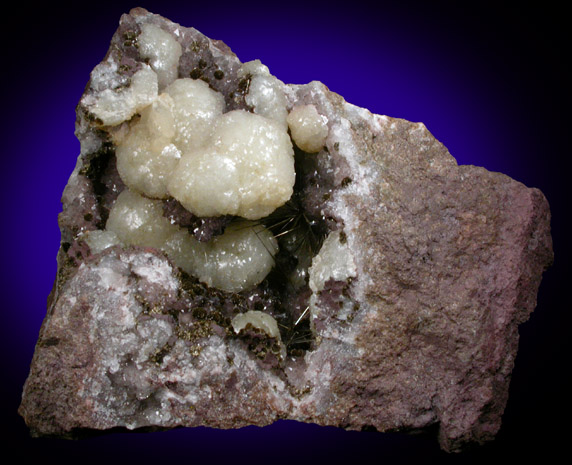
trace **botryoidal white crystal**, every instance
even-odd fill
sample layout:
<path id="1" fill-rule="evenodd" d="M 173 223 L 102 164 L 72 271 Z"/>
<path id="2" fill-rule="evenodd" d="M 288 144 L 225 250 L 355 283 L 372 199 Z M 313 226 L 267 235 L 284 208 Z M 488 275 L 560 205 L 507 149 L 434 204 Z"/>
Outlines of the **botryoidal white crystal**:
<path id="1" fill-rule="evenodd" d="M 132 76 L 130 85 L 120 90 L 112 88 L 108 88 L 98 93 L 96 98 L 89 95 L 84 98 L 83 103 L 95 117 L 99 119 L 105 126 L 115 126 L 129 119 L 148 105 L 154 101 L 158 94 L 158 85 L 157 74 L 148 66 L 144 66 Z M 92 73 L 92 76 L 100 70 L 96 67 Z"/>
<path id="2" fill-rule="evenodd" d="M 237 315 L 233 318 L 231 323 L 234 331 L 238 334 L 241 330 L 245 329 L 248 324 L 252 325 L 255 328 L 263 330 L 269 337 L 280 339 L 280 334 L 277 322 L 271 315 L 260 311 L 252 311 L 252 310 Z"/>
<path id="3" fill-rule="evenodd" d="M 163 89 L 177 78 L 179 60 L 182 54 L 182 48 L 172 35 L 157 26 L 153 24 L 143 24 L 141 33 L 138 37 L 137 42 L 138 47 L 141 57 L 149 60 L 149 63 L 158 76 L 159 90 Z"/>
<path id="4" fill-rule="evenodd" d="M 168 184 L 168 191 L 186 208 L 197 216 L 217 216 L 230 214 L 253 220 L 267 216 L 291 197 L 295 180 L 294 153 L 288 133 L 272 120 L 243 110 L 236 110 L 224 114 L 218 120 L 209 144 L 199 149 L 184 154 Z"/>
<path id="5" fill-rule="evenodd" d="M 269 69 L 258 60 L 253 60 L 242 65 L 238 72 L 239 76 L 244 77 L 250 76 L 249 90 L 245 98 L 246 103 L 252 107 L 255 113 L 273 120 L 277 122 L 280 126 L 287 130 L 287 120 L 288 112 L 286 108 L 286 98 L 281 88 L 281 82 L 274 76 L 270 74 Z"/>
<path id="6" fill-rule="evenodd" d="M 223 95 L 211 89 L 205 81 L 186 78 L 174 80 L 164 91 L 171 96 L 174 102 L 172 111 L 175 127 L 173 143 L 184 153 L 196 149 L 207 143 L 217 118 L 223 113 L 225 104 Z"/>
<path id="7" fill-rule="evenodd" d="M 224 101 L 222 94 L 210 89 L 205 82 L 188 79 L 178 79 L 171 84 L 153 103 L 142 110 L 140 120 L 132 122 L 126 135 L 116 137 L 117 149 L 117 169 L 124 183 L 134 191 L 152 198 L 166 198 L 169 194 L 167 185 L 171 175 L 179 163 L 182 154 L 206 144 L 211 134 L 213 125 L 218 117 L 223 113 Z"/>
<path id="8" fill-rule="evenodd" d="M 258 285 L 273 267 L 278 246 L 275 238 L 264 228 L 248 221 L 228 226 L 226 232 L 206 243 L 199 242 L 184 229 L 172 224 L 163 216 L 161 199 L 173 197 L 198 218 L 230 215 L 256 221 L 267 216 L 291 198 L 295 181 L 294 152 L 288 129 L 296 144 L 306 152 L 320 151 L 328 132 L 327 119 L 319 114 L 313 105 L 296 106 L 288 116 L 287 101 L 279 82 L 259 60 L 244 63 L 238 71 L 239 76 L 250 80 L 245 102 L 253 108 L 254 113 L 243 110 L 224 112 L 225 104 L 222 94 L 214 90 L 204 81 L 177 77 L 177 66 L 182 49 L 171 34 L 152 24 L 145 24 L 137 40 L 140 53 L 149 63 L 133 75 L 128 86 L 118 91 L 112 87 L 96 94 L 86 106 L 110 131 L 116 146 L 117 171 L 128 188 L 119 196 L 110 212 L 105 233 L 88 236 L 88 243 L 94 253 L 117 243 L 156 248 L 166 253 L 177 266 L 211 286 L 228 291 L 239 291 Z"/>
<path id="9" fill-rule="evenodd" d="M 208 242 L 199 242 L 185 229 L 171 223 L 162 213 L 162 202 L 158 200 L 148 199 L 126 188 L 119 196 L 110 212 L 106 228 L 108 234 L 115 234 L 121 244 L 152 247 L 165 252 L 177 266 L 209 285 L 226 291 L 237 292 L 254 287 L 262 281 L 273 267 L 278 245 L 273 235 L 261 225 L 248 221 L 234 223 L 227 227 L 224 233 Z M 110 245 L 115 245 L 110 236 L 105 238 Z M 100 243 L 95 243 L 101 248 Z"/>
<path id="10" fill-rule="evenodd" d="M 234 215 L 253 220 L 267 216 L 291 197 L 295 180 L 293 147 L 284 124 L 277 123 L 274 119 L 240 110 L 233 111 L 223 114 L 224 100 L 221 94 L 213 90 L 203 81 L 184 78 L 173 81 L 149 106 L 142 110 L 140 119 L 131 122 L 126 135 L 116 131 L 118 171 L 124 183 L 134 191 L 152 198 L 165 198 L 171 195 L 193 214 L 204 217 L 211 216 Z"/>
<path id="11" fill-rule="evenodd" d="M 249 221 L 230 224 L 225 230 L 224 234 L 217 236 L 210 241 L 203 243 L 197 241 L 191 236 L 194 245 L 200 245 L 195 264 L 195 275 L 212 287 L 228 291 L 237 292 L 254 287 L 263 280 L 274 266 L 274 256 L 279 249 L 275 238 L 272 233 L 260 225 Z"/>
<path id="12" fill-rule="evenodd" d="M 155 198 L 165 198 L 168 194 L 166 184 L 181 157 L 181 152 L 173 142 L 175 122 L 170 109 L 175 105 L 169 94 L 163 93 L 154 102 L 142 111 L 140 120 L 133 124 L 127 134 L 117 145 L 116 151 L 117 169 L 123 181 L 128 187 L 137 192 Z"/>
<path id="13" fill-rule="evenodd" d="M 324 146 L 328 133 L 327 118 L 319 114 L 314 105 L 298 105 L 292 109 L 287 118 L 287 122 L 291 132 L 292 137 L 297 146 L 309 153 L 313 153 L 317 152 Z"/>

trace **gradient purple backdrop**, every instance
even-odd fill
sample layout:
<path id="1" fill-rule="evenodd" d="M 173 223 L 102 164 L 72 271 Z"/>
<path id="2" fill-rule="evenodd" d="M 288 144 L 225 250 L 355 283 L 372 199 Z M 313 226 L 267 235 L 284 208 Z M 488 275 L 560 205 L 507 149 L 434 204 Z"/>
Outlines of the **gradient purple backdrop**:
<path id="1" fill-rule="evenodd" d="M 323 459 L 360 463 L 468 463 L 474 460 L 542 454 L 562 447 L 563 434 L 546 428 L 556 419 L 555 410 L 566 416 L 570 408 L 560 403 L 570 386 L 564 367 L 569 366 L 568 331 L 570 324 L 570 302 L 561 299 L 568 248 L 564 243 L 564 220 L 570 196 L 564 189 L 564 164 L 571 151 L 563 144 L 571 122 L 561 116 L 570 103 L 570 72 L 563 68 L 570 57 L 563 27 L 563 11 L 542 10 L 457 6 L 441 2 L 404 2 L 392 6 L 359 4 L 343 7 L 328 3 L 290 1 L 284 4 L 250 1 L 226 2 L 116 2 L 59 7 L 17 7 L 3 21 L 20 25 L 8 37 L 3 64 L 4 179 L 1 184 L 3 220 L 2 281 L 6 298 L 1 318 L 4 377 L 2 423 L 10 432 L 4 436 L 23 458 L 43 458 L 45 462 L 119 463 L 119 459 L 136 459 L 143 463 L 155 462 L 167 449 L 169 458 L 190 463 L 259 462 L 287 463 Z M 556 263 L 544 276 L 536 312 L 521 328 L 521 342 L 502 430 L 493 444 L 454 457 L 441 454 L 434 438 L 352 432 L 282 421 L 265 428 L 248 427 L 237 431 L 220 431 L 202 428 L 147 434 L 115 434 L 78 442 L 29 439 L 24 422 L 15 414 L 56 271 L 56 256 L 60 238 L 57 223 L 61 194 L 80 150 L 74 135 L 75 108 L 93 67 L 104 57 L 120 16 L 134 6 L 142 6 L 185 26 L 192 26 L 212 38 L 225 41 L 243 62 L 258 58 L 283 82 L 302 84 L 317 79 L 352 103 L 376 113 L 423 122 L 461 164 L 473 164 L 502 172 L 531 187 L 542 189 L 552 206 Z"/>

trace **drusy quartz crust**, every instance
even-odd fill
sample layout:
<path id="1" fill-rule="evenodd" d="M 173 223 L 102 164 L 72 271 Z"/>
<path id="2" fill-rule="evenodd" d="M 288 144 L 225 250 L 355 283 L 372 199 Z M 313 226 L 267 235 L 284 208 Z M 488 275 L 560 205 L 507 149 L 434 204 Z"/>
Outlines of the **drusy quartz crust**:
<path id="1" fill-rule="evenodd" d="M 534 309 L 542 272 L 551 264 L 550 210 L 543 194 L 501 174 L 472 166 L 460 166 L 422 124 L 373 114 L 348 103 L 317 81 L 304 85 L 285 85 L 257 60 L 242 64 L 226 45 L 138 7 L 122 17 L 105 59 L 95 67 L 77 109 L 76 133 L 82 145 L 77 164 L 64 191 L 59 222 L 62 236 L 56 279 L 19 410 L 34 436 L 74 437 L 89 431 L 156 429 L 204 425 L 221 428 L 268 424 L 284 418 L 356 430 L 401 431 L 436 430 L 442 448 L 451 452 L 493 439 L 499 429 L 518 343 L 518 326 Z"/>

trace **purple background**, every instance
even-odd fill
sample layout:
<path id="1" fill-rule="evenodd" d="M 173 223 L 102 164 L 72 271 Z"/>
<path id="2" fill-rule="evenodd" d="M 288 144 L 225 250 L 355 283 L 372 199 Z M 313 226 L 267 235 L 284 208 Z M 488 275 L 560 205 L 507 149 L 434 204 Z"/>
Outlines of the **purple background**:
<path id="1" fill-rule="evenodd" d="M 281 3 L 248 1 L 222 2 L 79 2 L 65 8 L 18 6 L 4 17 L 2 57 L 3 180 L 0 184 L 3 219 L 2 278 L 4 305 L 1 313 L 3 442 L 21 459 L 40 458 L 46 463 L 100 462 L 115 463 L 125 460 L 153 463 L 163 456 L 180 463 L 305 463 L 319 459 L 356 463 L 471 463 L 484 460 L 542 457 L 564 450 L 565 435 L 556 426 L 557 419 L 568 417 L 570 409 L 564 395 L 569 391 L 570 300 L 563 297 L 564 273 L 570 274 L 569 245 L 565 243 L 564 216 L 570 213 L 568 190 L 564 191 L 565 163 L 569 164 L 570 150 L 566 143 L 570 128 L 570 72 L 563 67 L 570 62 L 569 42 L 565 43 L 565 15 L 544 2 L 541 11 L 529 7 L 457 6 L 441 2 L 399 2 L 399 6 L 353 4 L 349 7 L 295 0 Z M 30 439 L 25 425 L 16 411 L 55 274 L 59 234 L 56 217 L 61 208 L 59 200 L 80 149 L 74 134 L 75 108 L 93 67 L 103 58 L 121 14 L 138 5 L 228 44 L 243 62 L 259 57 L 282 82 L 303 84 L 317 79 L 352 103 L 377 113 L 423 122 L 461 164 L 473 164 L 502 172 L 545 193 L 552 207 L 556 262 L 543 278 L 536 312 L 520 329 L 521 341 L 502 429 L 494 443 L 460 455 L 448 456 L 441 452 L 433 438 L 352 432 L 282 421 L 268 427 L 225 431 L 197 428 L 149 434 L 115 434 L 78 442 Z"/>

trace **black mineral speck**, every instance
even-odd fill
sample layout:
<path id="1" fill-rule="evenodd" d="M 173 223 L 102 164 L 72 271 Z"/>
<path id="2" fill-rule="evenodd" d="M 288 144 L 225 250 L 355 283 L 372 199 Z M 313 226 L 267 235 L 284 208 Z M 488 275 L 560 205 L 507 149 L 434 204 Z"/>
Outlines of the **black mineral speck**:
<path id="1" fill-rule="evenodd" d="M 48 337 L 48 338 L 40 340 L 40 341 L 39 345 L 43 347 L 52 347 L 57 345 L 60 343 L 60 339 L 56 337 Z"/>
<path id="2" fill-rule="evenodd" d="M 242 92 L 248 93 L 248 91 L 250 84 L 250 76 L 249 76 L 239 81 L 238 86 L 238 90 Z"/>

